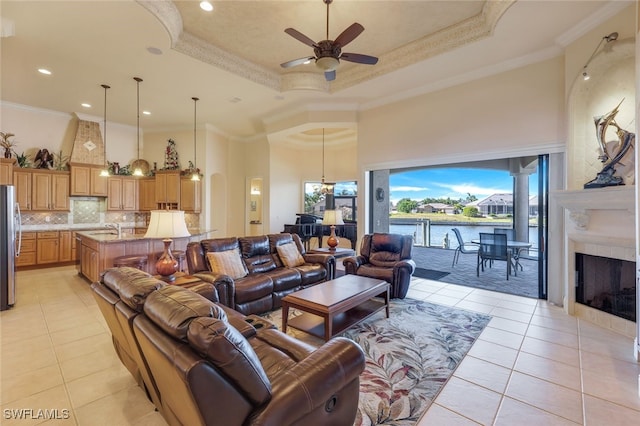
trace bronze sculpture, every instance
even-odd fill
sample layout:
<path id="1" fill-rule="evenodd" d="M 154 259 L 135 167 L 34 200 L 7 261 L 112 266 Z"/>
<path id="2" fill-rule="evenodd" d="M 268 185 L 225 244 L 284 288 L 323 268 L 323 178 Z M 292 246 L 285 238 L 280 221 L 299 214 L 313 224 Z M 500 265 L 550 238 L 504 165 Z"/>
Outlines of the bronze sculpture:
<path id="1" fill-rule="evenodd" d="M 601 150 L 601 154 L 598 158 L 604 163 L 602 170 L 597 174 L 596 178 L 584 184 L 584 188 L 596 188 L 608 186 L 616 186 L 625 184 L 624 180 L 620 173 L 616 173 L 616 165 L 621 165 L 627 171 L 631 165 L 631 173 L 633 170 L 633 148 L 635 140 L 635 134 L 623 129 L 616 123 L 615 118 L 624 99 L 612 110 L 604 115 L 594 117 L 594 123 L 596 127 L 596 135 Z M 618 141 L 610 143 L 606 143 L 606 132 L 609 126 L 615 127 Z"/>

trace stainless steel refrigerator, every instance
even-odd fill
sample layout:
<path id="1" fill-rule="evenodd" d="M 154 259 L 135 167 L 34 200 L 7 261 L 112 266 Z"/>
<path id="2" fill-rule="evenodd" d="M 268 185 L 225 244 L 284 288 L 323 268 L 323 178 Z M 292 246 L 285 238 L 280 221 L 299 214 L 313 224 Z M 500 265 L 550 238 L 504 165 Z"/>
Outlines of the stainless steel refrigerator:
<path id="1" fill-rule="evenodd" d="M 15 287 L 16 281 L 15 264 L 16 259 L 19 255 L 21 247 L 21 218 L 19 206 L 15 200 L 15 187 L 10 185 L 0 185 L 0 310 L 6 310 L 15 303 Z"/>

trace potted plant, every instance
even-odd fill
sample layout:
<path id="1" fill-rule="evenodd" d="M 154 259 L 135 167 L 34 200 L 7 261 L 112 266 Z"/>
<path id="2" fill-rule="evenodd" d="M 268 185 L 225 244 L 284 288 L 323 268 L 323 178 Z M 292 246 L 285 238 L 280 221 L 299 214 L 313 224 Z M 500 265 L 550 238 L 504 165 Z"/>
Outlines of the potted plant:
<path id="1" fill-rule="evenodd" d="M 8 133 L 0 132 L 0 144 L 4 149 L 4 158 L 11 158 L 12 154 L 13 147 L 16 145 L 16 141 L 12 141 L 8 140 L 15 135 L 11 133 Z"/>

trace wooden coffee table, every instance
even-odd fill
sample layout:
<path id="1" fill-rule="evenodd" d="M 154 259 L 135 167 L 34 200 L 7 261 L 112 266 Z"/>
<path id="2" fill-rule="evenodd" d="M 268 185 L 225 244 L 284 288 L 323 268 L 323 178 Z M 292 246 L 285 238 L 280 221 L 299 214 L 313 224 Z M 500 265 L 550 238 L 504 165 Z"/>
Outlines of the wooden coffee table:
<path id="1" fill-rule="evenodd" d="M 376 279 L 354 275 L 347 275 L 289 294 L 282 299 L 282 329 L 285 333 L 288 326 L 319 337 L 327 341 L 332 337 L 384 308 L 386 312 L 386 317 L 389 318 L 389 296 L 390 284 L 383 280 Z M 294 308 L 304 312 L 304 313 L 289 320 L 288 316 L 290 308 Z M 383 300 L 372 298 L 383 295 Z"/>

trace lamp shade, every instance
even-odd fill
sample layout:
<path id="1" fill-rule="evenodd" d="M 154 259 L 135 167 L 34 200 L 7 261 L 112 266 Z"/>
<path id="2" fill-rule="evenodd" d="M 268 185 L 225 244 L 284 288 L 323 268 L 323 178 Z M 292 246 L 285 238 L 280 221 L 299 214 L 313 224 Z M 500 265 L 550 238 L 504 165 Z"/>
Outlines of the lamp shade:
<path id="1" fill-rule="evenodd" d="M 151 216 L 149 226 L 145 235 L 145 238 L 172 238 L 187 237 L 191 235 L 188 230 L 186 224 L 184 211 L 170 210 L 155 210 L 151 212 Z"/>
<path id="2" fill-rule="evenodd" d="M 344 225 L 342 214 L 342 210 L 325 210 L 322 223 L 324 225 Z"/>

